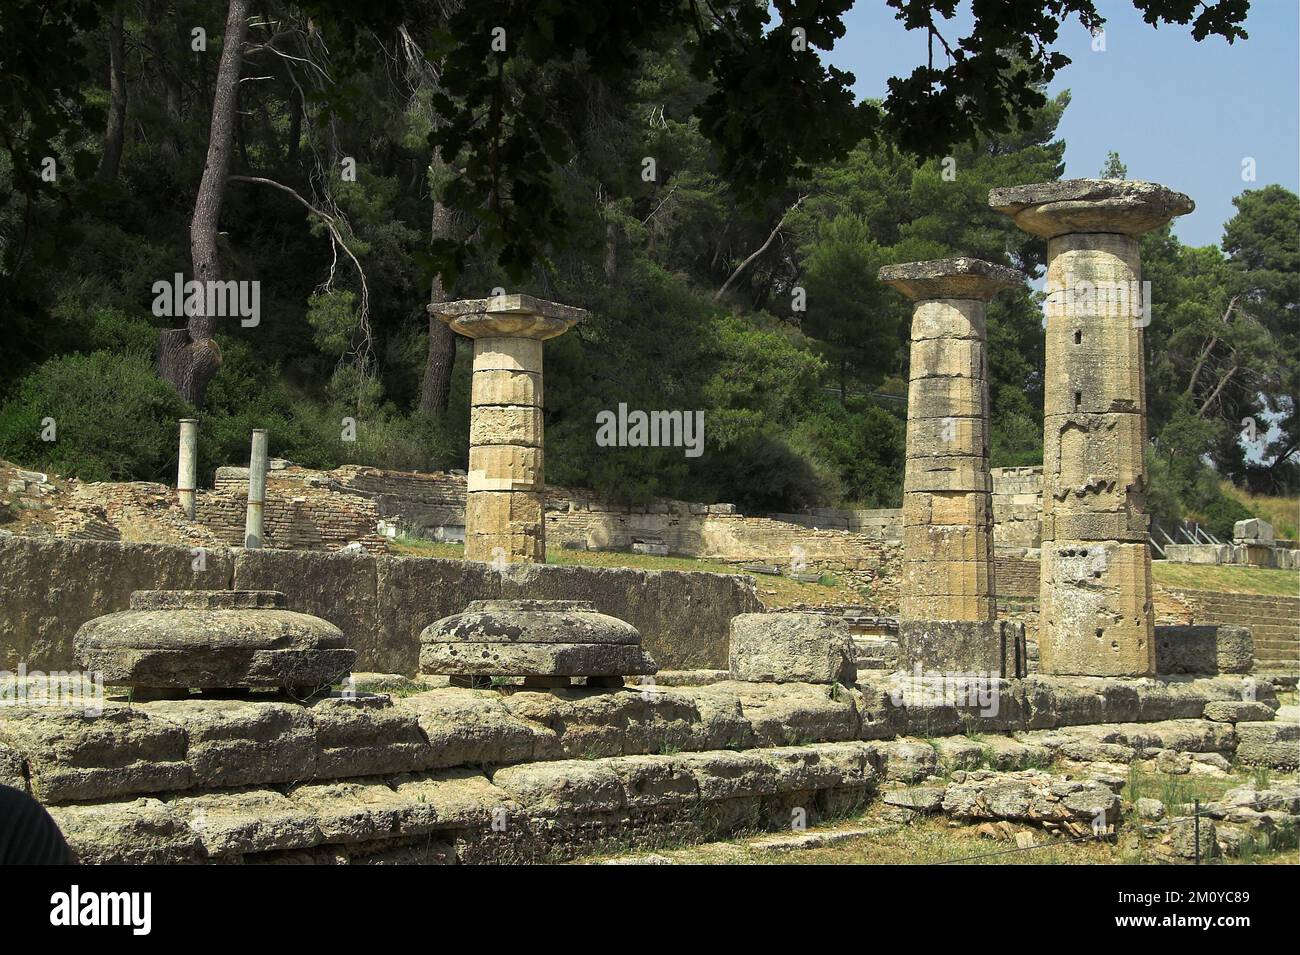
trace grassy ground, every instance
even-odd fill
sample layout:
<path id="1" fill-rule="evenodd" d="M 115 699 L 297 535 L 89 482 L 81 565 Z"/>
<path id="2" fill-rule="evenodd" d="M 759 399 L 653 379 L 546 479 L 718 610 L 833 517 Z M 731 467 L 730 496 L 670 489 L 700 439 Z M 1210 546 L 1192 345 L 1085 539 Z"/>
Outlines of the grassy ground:
<path id="1" fill-rule="evenodd" d="M 862 814 L 808 831 L 834 839 L 826 844 L 797 848 L 773 846 L 771 835 L 752 833 L 726 840 L 690 846 L 651 847 L 582 858 L 580 862 L 601 862 L 609 859 L 653 855 L 677 864 L 1160 864 L 1175 861 L 1155 850 L 1156 840 L 1140 836 L 1138 819 L 1125 818 L 1118 836 L 1108 840 L 1054 838 L 1031 826 L 1015 826 L 1017 830 L 1032 832 L 1038 845 L 1031 849 L 1019 849 L 1008 841 L 991 839 L 981 835 L 976 825 L 958 824 L 942 816 L 918 820 L 909 825 L 892 824 L 880 818 L 881 805 L 877 804 Z M 1122 797 L 1128 805 L 1140 797 L 1160 799 L 1177 814 L 1182 803 L 1217 801 L 1227 790 L 1250 783 L 1268 785 L 1268 773 L 1243 770 L 1227 778 L 1167 775 L 1134 768 Z M 1290 847 L 1276 850 L 1261 848 L 1240 859 L 1215 859 L 1214 864 L 1264 863 L 1269 864 L 1300 864 L 1300 850 Z"/>
<path id="2" fill-rule="evenodd" d="M 1237 566 L 1186 564 L 1155 560 L 1152 570 L 1155 582 L 1167 589 L 1191 589 L 1224 592 L 1293 596 L 1300 594 L 1300 574 L 1294 571 Z"/>
<path id="3" fill-rule="evenodd" d="M 1300 522 L 1300 498 L 1251 494 L 1234 486 L 1231 482 L 1225 481 L 1220 484 L 1224 492 L 1240 501 L 1255 514 L 1272 524 L 1277 537 L 1292 540 L 1297 539 Z"/>
<path id="4" fill-rule="evenodd" d="M 786 606 L 801 604 L 821 606 L 860 605 L 870 602 L 870 598 L 843 584 L 832 575 L 823 575 L 818 582 L 798 581 L 785 577 L 762 574 L 749 574 L 755 579 L 759 596 L 765 606 Z M 682 557 L 668 557 L 620 552 L 584 551 L 549 549 L 547 555 L 547 564 L 601 567 L 625 567 L 646 570 L 663 570 L 743 574 L 743 569 L 736 565 Z M 392 553 L 408 556 L 459 558 L 463 557 L 463 545 L 403 537 L 389 543 Z"/>

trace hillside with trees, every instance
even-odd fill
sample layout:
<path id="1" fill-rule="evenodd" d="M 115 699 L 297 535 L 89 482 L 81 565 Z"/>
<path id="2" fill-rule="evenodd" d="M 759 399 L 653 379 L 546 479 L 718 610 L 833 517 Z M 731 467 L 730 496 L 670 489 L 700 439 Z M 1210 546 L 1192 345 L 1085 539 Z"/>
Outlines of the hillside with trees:
<path id="1" fill-rule="evenodd" d="M 1043 336 L 1038 292 L 1046 245 L 987 208 L 989 188 L 1060 178 L 1066 146 L 1056 131 L 1071 97 L 1044 92 L 1065 58 L 1052 50 L 1058 6 L 1090 27 L 1101 22 L 1090 2 L 1004 4 L 961 39 L 944 37 L 928 3 L 889 0 L 907 25 L 929 32 L 935 54 L 878 101 L 854 101 L 851 76 L 821 63 L 851 2 L 587 4 L 334 2 L 11 0 L 0 15 L 5 66 L 0 104 L 0 323 L 0 457 L 89 480 L 169 480 L 175 471 L 175 419 L 201 419 L 200 474 L 247 457 L 249 430 L 269 428 L 272 453 L 313 468 L 352 462 L 419 471 L 466 466 L 469 350 L 426 311 L 429 302 L 488 295 L 496 287 L 590 309 L 590 320 L 547 348 L 547 479 L 629 503 L 660 495 L 779 512 L 821 505 L 897 506 L 901 494 L 910 306 L 875 277 L 885 263 L 968 254 L 1020 268 L 1027 283 L 998 297 L 989 314 L 993 466 L 1041 462 Z M 1155 314 L 1146 339 L 1154 512 L 1166 520 L 1194 514 L 1220 529 L 1246 511 L 1219 482 L 1274 495 L 1300 491 L 1300 250 L 1300 199 L 1279 185 L 1242 192 L 1219 247 L 1188 248 L 1165 230 L 1143 240 Z M 618 407 L 705 411 L 705 454 L 687 459 L 678 448 L 598 448 L 594 415 Z M 259 282 L 258 323 L 156 314 L 153 286 L 174 276 Z M 1242 35 L 1234 4 L 1141 0 L 1150 17 L 1201 39 Z M 1102 173 L 1124 175 L 1118 156 Z"/>

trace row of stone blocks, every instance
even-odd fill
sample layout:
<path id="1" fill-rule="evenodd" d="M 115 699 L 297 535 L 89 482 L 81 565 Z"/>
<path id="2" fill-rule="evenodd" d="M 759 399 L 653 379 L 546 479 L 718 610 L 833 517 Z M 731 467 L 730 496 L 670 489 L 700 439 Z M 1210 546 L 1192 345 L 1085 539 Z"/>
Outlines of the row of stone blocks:
<path id="1" fill-rule="evenodd" d="M 85 861 L 138 862 L 221 860 L 326 846 L 364 854 L 406 847 L 413 836 L 479 844 L 505 831 L 518 852 L 533 853 L 565 829 L 578 841 L 659 824 L 788 825 L 792 808 L 815 815 L 864 800 L 880 779 L 920 782 L 952 755 L 964 760 L 975 707 L 896 697 L 890 686 L 842 687 L 832 695 L 814 684 L 726 683 L 677 689 L 498 694 L 444 688 L 397 699 L 372 696 L 322 700 L 307 706 L 273 702 L 217 700 L 111 705 L 100 717 L 54 707 L 0 712 L 0 780 L 28 787 L 47 804 Z M 1150 681 L 1014 681 L 1003 683 L 1002 706 L 980 725 L 994 735 L 974 747 L 1008 769 L 1048 757 L 1125 762 L 1142 750 L 1230 754 L 1267 765 L 1294 766 L 1300 722 L 1273 718 L 1276 702 L 1268 686 L 1257 687 L 1253 703 L 1241 700 L 1247 685 L 1240 679 L 1222 678 L 1167 684 Z"/>
<path id="2" fill-rule="evenodd" d="M 74 641 L 78 659 L 89 672 L 99 674 L 107 685 L 132 687 L 135 700 L 187 697 L 192 689 L 213 691 L 279 689 L 301 699 L 320 693 L 348 676 L 356 657 L 339 628 L 317 617 L 287 610 L 283 593 L 268 591 L 142 591 L 132 594 L 130 609 L 90 620 L 81 627 Z M 658 668 L 641 646 L 641 635 L 631 624 L 598 612 L 589 601 L 484 600 L 471 602 L 463 612 L 434 622 L 421 633 L 421 668 L 425 673 L 449 675 L 456 685 L 487 686 L 495 679 L 523 678 L 525 687 L 567 687 L 575 676 L 586 678 L 588 686 L 622 686 L 624 676 L 651 676 Z"/>

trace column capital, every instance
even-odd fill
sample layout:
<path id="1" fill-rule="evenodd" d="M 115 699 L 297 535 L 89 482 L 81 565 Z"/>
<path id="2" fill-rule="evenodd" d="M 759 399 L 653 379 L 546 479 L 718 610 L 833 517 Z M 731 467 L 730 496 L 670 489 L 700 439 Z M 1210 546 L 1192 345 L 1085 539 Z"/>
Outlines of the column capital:
<path id="1" fill-rule="evenodd" d="M 507 337 L 545 340 L 559 336 L 586 318 L 587 310 L 542 300 L 522 293 L 430 304 L 428 311 L 461 335 L 471 338 Z"/>
<path id="2" fill-rule="evenodd" d="M 1194 202 L 1187 196 L 1154 182 L 1107 179 L 1077 179 L 992 189 L 989 195 L 989 205 L 995 210 L 1013 217 L 1016 225 L 1023 230 L 1048 239 L 1071 233 L 1118 233 L 1135 237 L 1163 226 L 1173 218 L 1194 211 Z"/>
<path id="3" fill-rule="evenodd" d="M 1021 284 L 1025 278 L 1016 270 L 975 258 L 960 257 L 955 258 L 905 263 L 886 266 L 879 270 L 878 278 L 914 301 L 941 299 L 960 299 L 989 301 L 999 290 Z"/>

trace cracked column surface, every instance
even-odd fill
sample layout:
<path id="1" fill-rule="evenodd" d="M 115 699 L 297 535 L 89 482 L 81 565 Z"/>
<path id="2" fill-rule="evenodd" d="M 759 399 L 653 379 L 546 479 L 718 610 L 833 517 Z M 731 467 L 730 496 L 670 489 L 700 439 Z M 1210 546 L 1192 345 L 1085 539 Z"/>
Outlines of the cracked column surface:
<path id="1" fill-rule="evenodd" d="M 430 304 L 429 311 L 456 332 L 475 341 L 471 399 L 470 442 L 465 535 L 465 559 L 478 561 L 522 563 L 545 561 L 542 348 L 543 341 L 561 335 L 587 315 L 584 310 L 536 299 L 527 295 L 501 295 L 490 298 Z"/>
<path id="2" fill-rule="evenodd" d="M 904 494 L 904 567 L 900 603 L 900 621 L 993 621 L 995 617 L 992 542 L 991 482 L 989 469 L 986 304 L 998 290 L 1022 283 L 1020 272 L 978 259 L 957 258 L 886 266 L 879 278 L 913 300 Z"/>
<path id="3" fill-rule="evenodd" d="M 1149 300 L 1142 291 L 1139 237 L 1194 209 L 1191 199 L 1156 183 L 1119 180 L 1070 180 L 991 190 L 991 207 L 1012 216 L 1020 228 L 1047 239 L 1043 511 L 1039 644 L 1041 671 L 1052 674 L 1138 676 L 1155 673 L 1152 590 L 1145 493 L 1146 404 L 1144 372 L 1144 327 L 1150 321 Z"/>

